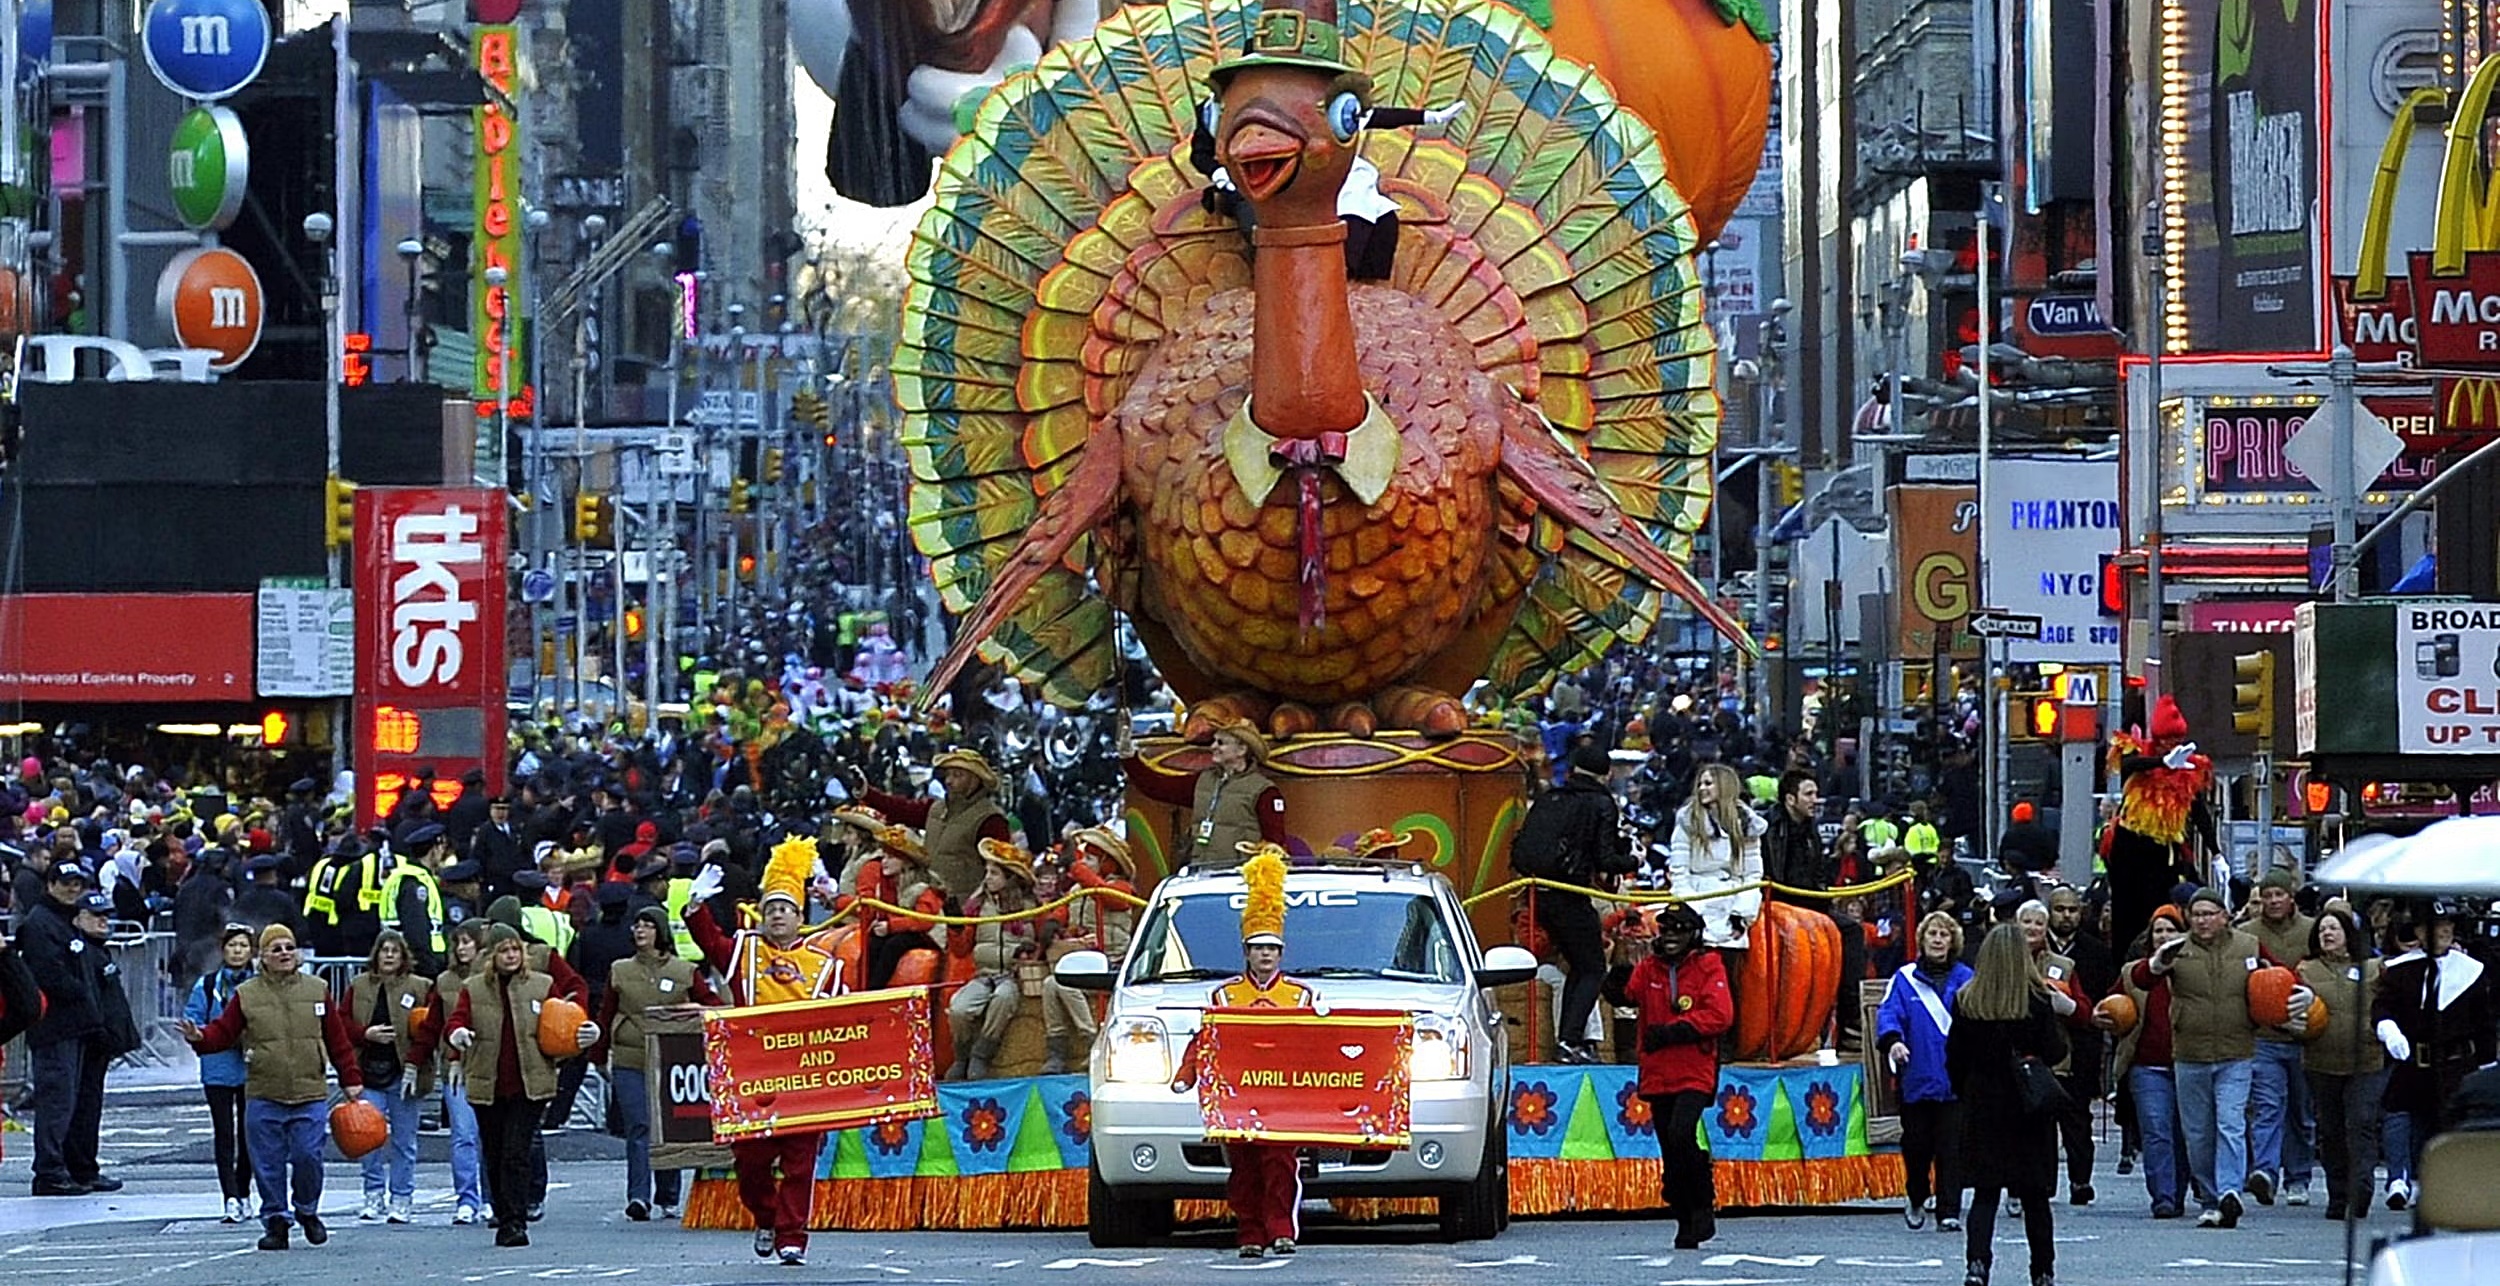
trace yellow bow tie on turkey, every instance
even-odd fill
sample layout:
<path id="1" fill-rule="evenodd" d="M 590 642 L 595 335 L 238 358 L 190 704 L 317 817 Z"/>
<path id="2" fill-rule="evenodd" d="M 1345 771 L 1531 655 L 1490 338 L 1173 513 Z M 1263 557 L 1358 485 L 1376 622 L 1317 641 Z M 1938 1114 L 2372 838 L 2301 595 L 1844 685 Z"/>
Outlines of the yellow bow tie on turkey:
<path id="1" fill-rule="evenodd" d="M 1224 456 L 1244 494 L 1255 502 L 1264 502 L 1288 468 L 1308 464 L 1334 471 L 1362 504 L 1374 504 L 1385 493 L 1399 463 L 1400 443 L 1396 425 L 1367 392 L 1365 418 L 1343 435 L 1328 434 L 1316 440 L 1282 439 L 1258 426 L 1252 419 L 1251 400 L 1246 396 L 1225 426 L 1223 437 Z M 1341 437 L 1342 445 L 1329 440 Z"/>

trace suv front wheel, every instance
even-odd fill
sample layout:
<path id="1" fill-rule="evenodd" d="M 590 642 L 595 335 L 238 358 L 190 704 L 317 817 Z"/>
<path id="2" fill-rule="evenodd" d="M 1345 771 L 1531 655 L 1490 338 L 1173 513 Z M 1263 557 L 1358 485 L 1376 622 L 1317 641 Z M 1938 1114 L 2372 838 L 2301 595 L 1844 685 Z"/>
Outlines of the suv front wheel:
<path id="1" fill-rule="evenodd" d="M 1103 1180 L 1096 1163 L 1088 1163 L 1088 1230 L 1090 1244 L 1097 1248 L 1135 1248 L 1171 1234 L 1174 1203 L 1167 1199 L 1122 1198 Z"/>
<path id="2" fill-rule="evenodd" d="M 1452 1242 L 1495 1239 L 1507 1222 L 1509 1193 L 1507 1169 L 1507 1132 L 1505 1120 L 1497 1112 L 1489 1123 L 1479 1168 L 1473 1179 L 1446 1192 L 1439 1200 L 1439 1228 L 1442 1241 Z"/>

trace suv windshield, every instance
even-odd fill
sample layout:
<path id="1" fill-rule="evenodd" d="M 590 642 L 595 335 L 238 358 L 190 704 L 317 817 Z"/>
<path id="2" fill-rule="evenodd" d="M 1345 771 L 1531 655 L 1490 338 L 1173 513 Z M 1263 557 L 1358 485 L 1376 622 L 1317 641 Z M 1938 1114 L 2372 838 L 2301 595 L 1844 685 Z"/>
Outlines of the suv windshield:
<path id="1" fill-rule="evenodd" d="M 1284 972 L 1305 978 L 1357 977 L 1428 983 L 1454 983 L 1465 977 L 1465 964 L 1432 896 L 1388 890 L 1297 892 L 1287 919 Z M 1141 929 L 1129 957 L 1128 983 L 1222 979 L 1241 970 L 1240 894 L 1211 892 L 1160 904 Z"/>

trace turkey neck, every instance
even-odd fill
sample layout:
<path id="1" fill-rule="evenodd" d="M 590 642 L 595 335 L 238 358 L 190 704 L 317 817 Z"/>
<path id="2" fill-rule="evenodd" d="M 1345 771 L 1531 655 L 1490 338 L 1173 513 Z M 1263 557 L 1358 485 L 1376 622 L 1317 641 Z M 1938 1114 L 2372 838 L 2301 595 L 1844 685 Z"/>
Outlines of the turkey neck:
<path id="1" fill-rule="evenodd" d="M 1332 219 L 1324 225 L 1255 229 L 1252 421 L 1277 438 L 1302 439 L 1353 429 L 1365 416 L 1366 406 L 1356 355 L 1344 258 L 1345 224 Z"/>

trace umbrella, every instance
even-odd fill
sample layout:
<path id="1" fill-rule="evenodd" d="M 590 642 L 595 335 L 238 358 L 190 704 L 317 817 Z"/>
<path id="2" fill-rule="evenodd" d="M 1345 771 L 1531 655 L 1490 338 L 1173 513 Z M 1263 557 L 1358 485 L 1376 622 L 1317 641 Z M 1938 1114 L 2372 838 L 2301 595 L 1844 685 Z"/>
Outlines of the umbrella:
<path id="1" fill-rule="evenodd" d="M 2395 893 L 2500 896 L 2500 817 L 2449 818 L 2406 838 L 2370 836 L 2354 841 L 2316 871 L 2315 882 Z"/>

